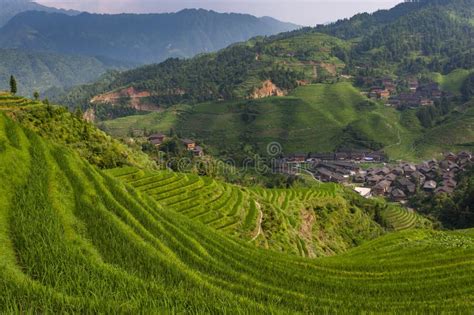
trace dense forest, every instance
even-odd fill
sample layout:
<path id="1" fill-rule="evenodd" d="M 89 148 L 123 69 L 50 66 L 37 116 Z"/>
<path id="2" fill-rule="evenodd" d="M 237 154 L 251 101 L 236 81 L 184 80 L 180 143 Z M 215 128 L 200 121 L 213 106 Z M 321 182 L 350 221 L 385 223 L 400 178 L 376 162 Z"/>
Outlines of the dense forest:
<path id="1" fill-rule="evenodd" d="M 188 9 L 175 13 L 151 14 L 119 14 L 115 15 L 82 13 L 74 16 L 63 14 L 33 11 L 21 13 L 12 18 L 0 31 L 0 47 L 39 50 L 44 50 L 57 53 L 76 54 L 91 56 L 102 56 L 113 59 L 141 64 L 160 62 L 171 57 L 188 58 L 200 53 L 216 51 L 236 42 L 245 41 L 252 37 L 259 35 L 271 35 L 297 28 L 294 24 L 286 23 L 270 18 L 258 18 L 250 15 L 240 14 L 226 14 L 203 10 Z"/>
<path id="2" fill-rule="evenodd" d="M 269 37 L 257 37 L 246 43 L 231 46 L 217 53 L 203 55 L 190 59 L 170 59 L 160 64 L 143 67 L 117 75 L 112 81 L 98 81 L 98 87 L 80 87 L 56 96 L 57 100 L 72 106 L 86 106 L 91 96 L 129 86 L 152 92 L 156 104 L 164 106 L 180 103 L 195 103 L 212 100 L 245 98 L 265 80 L 271 80 L 282 90 L 292 90 L 302 81 L 316 83 L 337 80 L 341 75 L 364 76 L 376 76 L 389 75 L 402 77 L 433 72 L 446 74 L 458 68 L 470 69 L 474 67 L 474 26 L 472 22 L 474 15 L 474 0 L 452 0 L 448 1 L 426 1 L 403 3 L 390 10 L 384 10 L 371 14 L 363 14 L 328 25 L 302 29 Z"/>
<path id="3" fill-rule="evenodd" d="M 474 226 L 474 170 L 472 167 L 469 171 L 462 174 L 458 177 L 458 187 L 453 195 L 443 194 L 438 195 L 435 197 L 420 193 L 411 200 L 412 205 L 422 213 L 440 221 L 445 228 L 454 229 L 464 229 Z"/>
<path id="4" fill-rule="evenodd" d="M 111 60 L 104 58 L 75 55 L 69 55 L 11 49 L 0 49 L 0 90 L 7 90 L 9 76 L 13 74 L 18 80 L 20 94 L 31 96 L 34 91 L 44 92 L 52 88 L 66 88 L 95 81 L 102 75 L 108 71 L 113 70 L 122 70 L 129 69 L 133 64 Z"/>

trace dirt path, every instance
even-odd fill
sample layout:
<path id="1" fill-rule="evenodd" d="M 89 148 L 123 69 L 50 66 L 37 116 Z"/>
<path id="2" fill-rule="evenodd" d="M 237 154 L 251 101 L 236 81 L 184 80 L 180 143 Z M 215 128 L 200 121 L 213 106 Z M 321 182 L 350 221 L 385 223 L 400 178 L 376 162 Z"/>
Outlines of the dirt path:
<path id="1" fill-rule="evenodd" d="M 259 216 L 257 222 L 257 224 L 256 228 L 257 232 L 256 235 L 249 241 L 251 242 L 255 241 L 262 233 L 262 229 L 261 225 L 263 220 L 263 213 L 261 209 L 261 205 L 257 202 L 256 201 L 256 205 L 259 209 Z"/>
<path id="2" fill-rule="evenodd" d="M 394 144 L 384 147 L 387 148 L 393 147 L 397 146 L 400 146 L 402 143 L 402 138 L 400 132 L 401 131 L 397 129 L 397 133 L 398 141 L 396 144 Z M 390 128 L 393 128 L 393 126 L 390 126 Z"/>

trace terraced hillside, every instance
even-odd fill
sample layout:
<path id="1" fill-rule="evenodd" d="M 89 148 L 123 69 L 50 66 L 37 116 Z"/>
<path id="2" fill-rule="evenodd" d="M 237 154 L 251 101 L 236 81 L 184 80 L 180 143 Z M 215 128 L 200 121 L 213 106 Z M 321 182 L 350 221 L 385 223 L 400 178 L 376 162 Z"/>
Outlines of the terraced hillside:
<path id="1" fill-rule="evenodd" d="M 398 231 L 416 228 L 426 228 L 432 225 L 430 221 L 413 211 L 403 208 L 395 206 L 389 206 L 380 214 L 388 227 L 396 231 Z"/>
<path id="2" fill-rule="evenodd" d="M 129 183 L 136 189 L 150 196 L 163 206 L 207 225 L 226 234 L 231 235 L 265 248 L 308 257 L 325 256 L 343 252 L 356 245 L 383 234 L 383 229 L 373 220 L 375 208 L 370 211 L 354 201 L 345 199 L 347 194 L 342 187 L 332 184 L 321 184 L 318 188 L 296 189 L 276 189 L 248 188 L 222 183 L 208 178 L 165 171 L 157 172 L 145 172 L 132 167 L 107 171 L 111 174 Z"/>
<path id="3" fill-rule="evenodd" d="M 192 107 L 179 106 L 162 113 L 154 113 L 144 116 L 132 116 L 105 122 L 106 129 L 115 136 L 123 137 L 136 126 L 150 130 L 167 132 L 172 128 L 182 136 L 200 140 L 204 143 L 221 151 L 242 151 L 243 145 L 252 144 L 257 152 L 264 153 L 268 143 L 277 141 L 282 144 L 284 153 L 305 152 L 328 152 L 340 147 L 360 147 L 377 149 L 383 147 L 392 155 L 401 158 L 410 158 L 413 154 L 412 139 L 416 134 L 402 125 L 400 113 L 393 109 L 368 101 L 349 81 L 335 84 L 318 84 L 301 87 L 287 97 L 275 97 L 252 101 L 247 100 L 210 103 L 202 103 Z"/>
<path id="4" fill-rule="evenodd" d="M 5 313 L 256 313 L 382 313 L 470 313 L 474 307 L 474 234 L 467 232 L 442 232 L 413 230 L 386 235 L 339 256 L 310 260 L 259 249 L 250 244 L 229 238 L 158 203 L 147 196 L 94 168 L 67 149 L 47 142 L 0 114 L 0 299 L 0 312 Z"/>
<path id="5" fill-rule="evenodd" d="M 3 92 L 0 95 L 0 112 L 4 112 L 10 117 L 28 129 L 38 133 L 43 137 L 55 142 L 72 148 L 91 163 L 102 168 L 111 168 L 126 165 L 133 165 L 141 167 L 152 167 L 156 164 L 150 160 L 148 156 L 139 150 L 133 150 L 86 122 L 81 118 L 60 106 L 46 105 L 41 102 L 28 99 Z"/>
<path id="6" fill-rule="evenodd" d="M 35 102 L 31 100 L 18 96 L 11 95 L 10 93 L 0 91 L 0 98 L 1 110 L 12 110 L 20 108 L 24 106 L 30 106 L 39 105 L 42 103 L 38 102 Z"/>

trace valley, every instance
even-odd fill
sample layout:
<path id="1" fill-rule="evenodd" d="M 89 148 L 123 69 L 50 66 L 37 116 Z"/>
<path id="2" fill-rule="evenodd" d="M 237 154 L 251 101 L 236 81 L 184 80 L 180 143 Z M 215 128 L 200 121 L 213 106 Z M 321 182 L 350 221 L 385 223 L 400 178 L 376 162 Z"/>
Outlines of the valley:
<path id="1" fill-rule="evenodd" d="M 271 18 L 234 12 L 224 0 L 219 11 L 191 8 L 175 0 L 176 12 L 165 13 L 166 5 L 152 12 L 151 4 L 140 1 L 113 3 L 98 0 L 63 4 L 57 9 L 25 0 L 0 0 L 0 63 L 0 314 L 471 314 L 474 309 L 474 22 L 474 0 L 432 0 L 404 1 L 390 9 L 356 15 L 335 22 L 305 27 Z M 99 13 L 66 10 L 73 5 Z M 122 11 L 142 13 L 109 14 L 119 4 Z M 262 13 L 282 12 L 278 4 Z M 251 6 L 258 13 L 259 0 Z"/>
<path id="2" fill-rule="evenodd" d="M 0 167 L 2 184 L 1 212 L 2 238 L 0 285 L 3 293 L 0 297 L 2 309 L 12 313 L 21 310 L 48 312 L 59 312 L 176 311 L 196 312 L 231 311 L 270 313 L 370 310 L 376 312 L 425 310 L 428 298 L 430 310 L 468 312 L 472 307 L 472 247 L 474 243 L 471 231 L 445 232 L 426 230 L 408 230 L 385 235 L 338 256 L 316 260 L 308 260 L 255 248 L 250 244 L 229 237 L 170 209 L 159 198 L 155 200 L 80 160 L 75 153 L 44 140 L 32 132 L 17 125 L 2 114 L 0 120 L 1 158 L 3 162 Z M 112 171 L 115 176 L 133 178 L 136 171 L 125 169 Z M 139 180 L 159 181 L 151 176 Z"/>

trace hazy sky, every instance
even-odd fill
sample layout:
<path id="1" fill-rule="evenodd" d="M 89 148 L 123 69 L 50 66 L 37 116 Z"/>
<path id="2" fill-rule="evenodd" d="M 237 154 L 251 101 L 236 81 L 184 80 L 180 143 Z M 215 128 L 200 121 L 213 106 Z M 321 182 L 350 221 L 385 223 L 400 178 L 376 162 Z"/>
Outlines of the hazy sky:
<path id="1" fill-rule="evenodd" d="M 219 12 L 232 12 L 247 13 L 258 16 L 271 16 L 281 20 L 296 23 L 302 25 L 312 25 L 330 22 L 362 12 L 372 12 L 378 9 L 384 9 L 392 7 L 402 1 L 398 0 L 37 0 L 36 2 L 56 7 L 101 13 L 121 13 L 125 12 L 140 13 L 150 13 L 173 12 L 186 8 L 197 8 L 212 9 Z"/>

